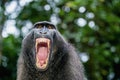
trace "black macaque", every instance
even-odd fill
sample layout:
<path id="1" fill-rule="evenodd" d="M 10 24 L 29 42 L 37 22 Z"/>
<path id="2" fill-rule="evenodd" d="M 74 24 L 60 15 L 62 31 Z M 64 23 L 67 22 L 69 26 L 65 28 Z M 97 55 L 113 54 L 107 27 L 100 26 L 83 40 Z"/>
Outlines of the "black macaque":
<path id="1" fill-rule="evenodd" d="M 31 30 L 25 37 L 23 40 L 22 44 L 22 48 L 21 53 L 19 56 L 17 67 L 17 80 L 86 80 L 85 76 L 84 75 L 84 70 L 79 58 L 73 46 L 66 41 L 64 39 L 61 35 L 56 28 L 56 26 L 49 22 L 45 21 L 41 22 L 37 22 Z"/>

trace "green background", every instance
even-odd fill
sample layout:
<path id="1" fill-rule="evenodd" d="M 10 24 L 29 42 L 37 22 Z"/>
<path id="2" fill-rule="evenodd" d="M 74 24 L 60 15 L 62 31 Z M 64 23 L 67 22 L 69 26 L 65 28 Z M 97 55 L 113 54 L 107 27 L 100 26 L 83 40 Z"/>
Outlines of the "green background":
<path id="1" fill-rule="evenodd" d="M 85 72 L 88 79 L 89 80 L 120 80 L 120 0 L 0 0 L 0 80 L 16 80 L 16 65 L 17 59 L 19 55 L 21 47 L 21 43 L 23 38 L 35 22 L 41 21 L 45 20 L 54 22 L 57 26 L 60 33 L 64 36 L 66 40 L 75 46 L 78 53 L 79 53 L 81 60 L 83 63 L 85 68 Z M 14 24 L 14 27 L 18 30 L 14 33 L 5 33 L 6 29 L 13 30 L 11 25 L 9 24 Z M 17 4 L 17 6 L 15 7 L 11 7 L 10 4 L 12 5 Z M 9 12 L 13 8 L 15 8 L 13 11 Z M 21 2 L 26 2 L 25 4 Z"/>

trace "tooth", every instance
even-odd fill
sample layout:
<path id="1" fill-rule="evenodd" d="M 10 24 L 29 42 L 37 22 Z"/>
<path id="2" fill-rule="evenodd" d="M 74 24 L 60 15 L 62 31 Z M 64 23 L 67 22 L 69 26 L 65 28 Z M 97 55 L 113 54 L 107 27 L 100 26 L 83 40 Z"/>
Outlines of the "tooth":
<path id="1" fill-rule="evenodd" d="M 37 53 L 37 46 L 38 42 L 36 40 L 36 46 L 35 44 L 36 50 Z"/>
<path id="2" fill-rule="evenodd" d="M 44 42 L 44 39 L 42 39 L 42 42 Z"/>

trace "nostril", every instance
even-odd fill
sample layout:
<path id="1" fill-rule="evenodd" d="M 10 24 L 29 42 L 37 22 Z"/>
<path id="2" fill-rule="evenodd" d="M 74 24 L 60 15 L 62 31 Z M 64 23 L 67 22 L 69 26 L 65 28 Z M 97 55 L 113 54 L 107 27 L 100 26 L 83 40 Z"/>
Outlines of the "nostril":
<path id="1" fill-rule="evenodd" d="M 45 28 L 41 29 L 40 30 L 40 34 L 47 34 L 47 31 L 49 31 Z"/>
<path id="2" fill-rule="evenodd" d="M 40 32 L 40 34 L 47 34 L 47 32 Z"/>
<path id="3" fill-rule="evenodd" d="M 47 32 L 44 32 L 45 35 Z"/>
<path id="4" fill-rule="evenodd" d="M 43 33 L 41 32 L 40 32 L 41 34 Z"/>

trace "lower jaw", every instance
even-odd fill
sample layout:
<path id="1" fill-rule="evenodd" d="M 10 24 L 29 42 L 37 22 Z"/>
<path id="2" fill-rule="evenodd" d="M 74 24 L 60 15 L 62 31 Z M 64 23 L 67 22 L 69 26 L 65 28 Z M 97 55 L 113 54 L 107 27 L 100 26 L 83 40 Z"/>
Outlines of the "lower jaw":
<path id="1" fill-rule="evenodd" d="M 37 69 L 41 70 L 39 71 L 43 71 L 47 70 L 48 65 L 49 57 L 48 57 L 45 62 L 46 63 L 41 66 L 41 64 L 36 62 L 36 65 Z"/>

